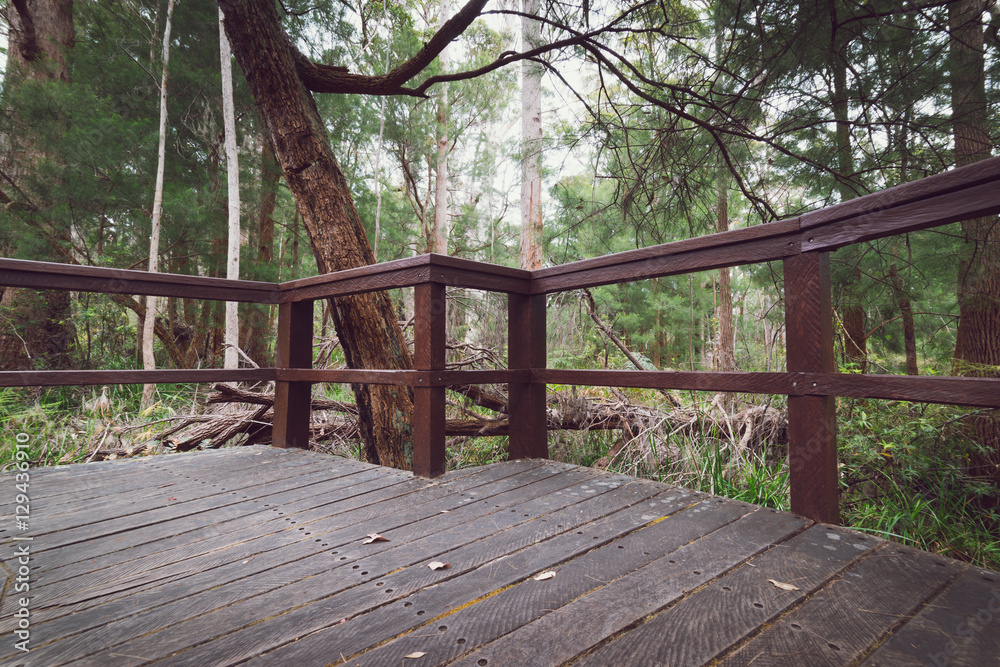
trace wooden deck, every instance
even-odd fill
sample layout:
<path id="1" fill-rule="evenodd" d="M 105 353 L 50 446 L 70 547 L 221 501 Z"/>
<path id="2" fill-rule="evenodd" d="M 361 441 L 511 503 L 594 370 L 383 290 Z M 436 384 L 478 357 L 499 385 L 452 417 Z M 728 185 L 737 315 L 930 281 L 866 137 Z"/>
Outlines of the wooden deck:
<path id="1" fill-rule="evenodd" d="M 961 563 L 783 513 L 659 484 L 548 461 L 519 461 L 454 472 L 432 482 L 393 470 L 302 451 L 253 447 L 30 471 L 30 525 L 17 542 L 11 520 L 16 489 L 13 474 L 3 474 L 1 551 L 6 579 L 0 611 L 0 664 L 39 667 L 71 665 L 359 665 L 671 665 L 1000 665 L 1000 576 Z M 30 653 L 15 650 L 17 548 L 30 545 Z M 429 569 L 432 560 L 450 564 L 446 569 Z M 371 532 L 388 539 L 364 544 Z"/>

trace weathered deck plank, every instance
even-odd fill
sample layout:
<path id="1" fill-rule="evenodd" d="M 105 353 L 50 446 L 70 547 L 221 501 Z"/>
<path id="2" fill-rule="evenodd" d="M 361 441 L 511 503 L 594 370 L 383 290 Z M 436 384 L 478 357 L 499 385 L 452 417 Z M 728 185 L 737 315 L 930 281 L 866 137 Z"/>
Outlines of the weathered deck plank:
<path id="1" fill-rule="evenodd" d="M 13 542 L 10 497 L 0 503 L 2 575 L 8 582 L 0 609 L 0 665 L 55 667 L 62 665 L 371 665 L 693 665 L 1000 664 L 1000 575 L 795 516 L 650 482 L 547 461 L 517 461 L 450 473 L 432 482 L 409 474 L 308 452 L 251 448 L 32 471 L 30 542 Z M 14 647 L 19 599 L 8 579 L 17 569 L 15 546 L 31 545 L 30 654 Z M 373 531 L 389 540 L 361 543 Z M 450 564 L 446 570 L 426 567 L 434 559 Z M 536 582 L 533 575 L 551 570 L 556 576 Z"/>

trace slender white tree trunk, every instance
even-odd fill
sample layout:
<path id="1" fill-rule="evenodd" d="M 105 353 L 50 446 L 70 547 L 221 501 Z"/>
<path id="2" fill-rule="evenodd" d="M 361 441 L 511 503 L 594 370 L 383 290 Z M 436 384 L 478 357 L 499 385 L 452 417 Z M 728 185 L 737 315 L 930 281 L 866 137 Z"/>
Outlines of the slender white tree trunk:
<path id="1" fill-rule="evenodd" d="M 148 270 L 152 272 L 158 272 L 158 253 L 163 203 L 163 189 L 165 165 L 165 149 L 167 126 L 167 93 L 170 38 L 172 15 L 175 5 L 175 0 L 169 0 L 164 30 L 161 85 L 160 86 L 160 103 L 158 163 L 154 194 Z M 153 350 L 154 329 L 158 298 L 148 295 L 146 302 L 146 310 L 143 328 L 142 346 L 143 366 L 145 370 L 152 370 L 156 368 Z M 155 384 L 145 384 L 143 390 L 141 406 L 144 410 L 151 404 L 155 390 Z"/>
<path id="2" fill-rule="evenodd" d="M 221 74 L 228 188 L 228 234 L 227 279 L 239 280 L 241 235 L 238 154 L 236 134 L 230 46 L 224 28 L 224 15 L 220 8 L 219 13 Z M 237 302 L 226 302 L 224 369 L 238 369 L 239 322 Z"/>
<path id="3" fill-rule="evenodd" d="M 522 145 L 521 218 L 521 268 L 531 270 L 541 268 L 542 264 L 541 151 L 542 146 L 541 93 L 542 65 L 525 59 L 522 63 Z M 541 41 L 539 21 L 529 18 L 538 14 L 540 0 L 522 0 L 522 11 L 526 16 L 522 16 L 522 51 L 537 47 Z"/>
<path id="4" fill-rule="evenodd" d="M 381 162 L 381 156 L 383 151 L 386 105 L 386 99 L 384 95 L 381 99 L 380 122 L 379 130 L 378 149 L 376 153 L 375 169 L 376 204 L 375 229 L 373 243 L 373 256 L 376 264 L 378 261 L 380 230 L 380 221 L 382 205 Z"/>
<path id="5" fill-rule="evenodd" d="M 436 117 L 437 133 L 437 159 L 435 181 L 435 206 L 433 239 L 434 243 L 433 251 L 440 254 L 448 254 L 448 243 L 450 221 L 448 201 L 448 160 L 449 150 L 448 127 L 449 114 L 448 99 L 448 83 L 440 85 L 437 103 Z M 441 0 L 439 11 L 439 25 L 443 25 L 449 18 L 450 8 L 449 0 Z M 447 72 L 449 64 L 448 50 L 446 47 L 439 56 L 442 73 Z"/>

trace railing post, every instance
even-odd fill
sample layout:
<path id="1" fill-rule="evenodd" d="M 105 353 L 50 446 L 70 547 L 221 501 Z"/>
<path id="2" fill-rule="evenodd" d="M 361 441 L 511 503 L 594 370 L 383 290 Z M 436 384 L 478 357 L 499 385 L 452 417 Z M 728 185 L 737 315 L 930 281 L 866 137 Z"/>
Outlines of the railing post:
<path id="1" fill-rule="evenodd" d="M 276 381 L 272 445 L 283 448 L 309 448 L 311 405 L 311 383 L 299 381 L 280 381 Z M 310 300 L 278 304 L 278 331 L 276 349 L 276 368 L 312 368 L 313 304 Z"/>
<path id="2" fill-rule="evenodd" d="M 508 384 L 509 445 L 508 454 L 510 459 L 525 458 L 548 458 L 546 400 L 546 384 L 537 382 L 515 383 Z M 513 369 L 542 369 L 546 367 L 546 298 L 544 294 L 528 295 L 509 293 L 508 298 L 508 368 Z"/>
<path id="3" fill-rule="evenodd" d="M 818 393 L 788 397 L 789 460 L 791 507 L 793 512 L 817 521 L 834 524 L 839 523 L 839 495 L 835 397 Z M 787 372 L 834 372 L 834 364 L 829 253 L 805 252 L 784 259 L 784 274 Z"/>
<path id="4" fill-rule="evenodd" d="M 413 439 L 413 474 L 430 479 L 441 475 L 445 472 L 445 386 L 415 386 L 414 391 Z M 414 286 L 414 309 L 414 365 L 417 370 L 443 370 L 445 366 L 446 338 L 446 302 L 445 285 L 440 283 L 425 283 Z"/>

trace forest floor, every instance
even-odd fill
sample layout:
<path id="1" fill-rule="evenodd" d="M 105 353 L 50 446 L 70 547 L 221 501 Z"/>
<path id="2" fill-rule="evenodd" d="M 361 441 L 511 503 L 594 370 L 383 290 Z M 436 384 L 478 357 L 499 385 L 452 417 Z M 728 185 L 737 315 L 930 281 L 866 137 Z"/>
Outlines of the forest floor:
<path id="1" fill-rule="evenodd" d="M 1000 516 L 997 490 L 967 474 L 967 463 L 976 445 L 964 437 L 963 422 L 970 412 L 949 407 L 895 402 L 842 399 L 838 407 L 841 483 L 841 520 L 845 526 L 995 570 L 1000 570 Z M 591 430 L 552 430 L 548 439 L 552 459 L 656 480 L 777 509 L 788 510 L 788 475 L 783 401 L 742 395 L 728 404 L 711 394 L 687 392 L 668 399 L 654 391 L 589 389 L 580 391 L 557 387 L 552 410 L 563 410 L 559 418 L 568 420 L 567 411 L 595 405 L 604 411 L 622 408 L 629 417 L 622 428 Z M 226 404 L 205 406 L 211 388 L 204 385 L 160 385 L 155 403 L 144 411 L 138 409 L 141 387 L 26 389 L 0 389 L 0 471 L 12 470 L 18 442 L 24 444 L 32 465 L 46 466 L 174 452 L 178 424 L 212 433 L 234 429 L 233 424 L 263 413 L 259 406 Z M 448 468 L 478 466 L 505 458 L 507 436 L 461 437 L 448 440 Z M 362 453 L 358 440 L 326 434 L 314 445 L 317 450 L 358 459 Z M 333 404 L 350 396 L 345 387 L 327 386 L 325 400 Z M 471 411 L 456 394 L 451 416 L 468 417 Z M 246 441 L 246 436 L 226 437 L 227 446 Z M 195 444 L 210 445 L 211 437 Z"/>

